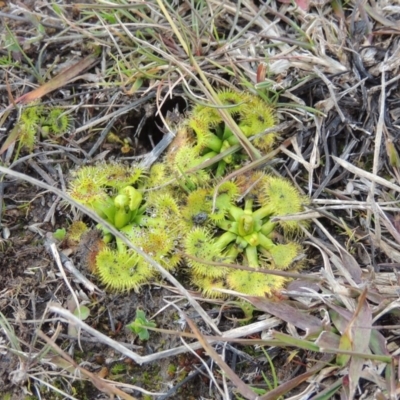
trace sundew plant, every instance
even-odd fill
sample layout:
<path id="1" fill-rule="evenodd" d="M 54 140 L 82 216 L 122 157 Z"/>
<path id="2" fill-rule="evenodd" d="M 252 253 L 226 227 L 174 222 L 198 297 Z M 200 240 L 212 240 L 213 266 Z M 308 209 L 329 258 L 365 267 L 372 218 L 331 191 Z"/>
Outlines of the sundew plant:
<path id="1" fill-rule="evenodd" d="M 116 162 L 85 166 L 73 172 L 69 185 L 69 193 L 74 199 L 95 211 L 167 270 L 186 274 L 194 286 L 199 288 L 207 298 L 224 296 L 224 289 L 230 289 L 240 293 L 259 296 L 270 295 L 280 290 L 289 279 L 277 275 L 262 273 L 263 269 L 282 270 L 301 268 L 302 245 L 294 238 L 299 237 L 300 227 L 298 221 L 273 222 L 272 217 L 299 213 L 307 201 L 288 180 L 259 171 L 222 181 L 227 174 L 240 168 L 247 160 L 247 155 L 239 149 L 202 168 L 203 163 L 239 144 L 235 135 L 219 115 L 217 108 L 199 105 L 194 107 L 185 120 L 178 128 L 178 139 L 172 144 L 165 157 L 146 171 L 139 165 L 126 165 Z M 108 289 L 116 291 L 137 290 L 144 284 L 157 279 L 156 271 L 144 259 L 113 236 L 102 226 L 96 226 L 102 231 L 103 241 L 90 267 Z M 254 95 L 226 90 L 218 93 L 219 99 L 235 120 L 238 126 L 261 152 L 271 150 L 277 138 L 277 133 L 263 135 L 264 131 L 275 126 L 276 118 L 273 107 Z M 230 268 L 229 264 L 242 265 L 246 269 Z"/>

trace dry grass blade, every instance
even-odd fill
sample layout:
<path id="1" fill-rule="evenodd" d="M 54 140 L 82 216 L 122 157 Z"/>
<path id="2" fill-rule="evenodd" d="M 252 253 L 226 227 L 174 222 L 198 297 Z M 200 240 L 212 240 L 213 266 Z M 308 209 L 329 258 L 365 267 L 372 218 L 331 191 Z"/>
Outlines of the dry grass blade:
<path id="1" fill-rule="evenodd" d="M 252 400 L 256 400 L 258 397 L 251 388 L 242 381 L 237 375 L 226 363 L 216 351 L 212 347 L 205 339 L 197 327 L 190 318 L 185 315 L 185 319 L 201 344 L 207 353 L 214 361 L 223 371 L 232 382 L 241 394 L 247 399 Z"/>
<path id="2" fill-rule="evenodd" d="M 369 347 L 371 332 L 372 318 L 372 314 L 366 299 L 367 290 L 365 289 L 359 298 L 357 307 L 351 320 L 342 335 L 339 346 L 339 351 L 344 350 L 350 350 L 354 352 L 367 354 L 369 351 Z M 349 373 L 349 398 L 353 399 L 355 395 L 361 372 L 364 365 L 364 360 L 358 357 L 354 356 L 350 358 Z M 341 364 L 346 363 L 350 356 L 346 355 L 337 356 L 341 359 Z"/>
<path id="3" fill-rule="evenodd" d="M 104 343 L 125 355 L 135 361 L 136 363 L 141 364 L 143 363 L 143 357 L 121 345 L 105 335 L 101 333 L 89 326 L 84 322 L 73 314 L 57 304 L 48 304 L 49 311 L 54 312 L 58 314 L 67 319 L 78 327 L 88 332 L 96 338 L 100 342 Z"/>
<path id="4" fill-rule="evenodd" d="M 338 246 L 338 252 L 339 250 L 341 260 L 343 265 L 347 268 L 351 275 L 351 277 L 354 281 L 355 284 L 359 284 L 361 283 L 362 271 L 360 267 L 360 266 L 352 255 L 346 250 L 341 246 Z"/>
<path id="5" fill-rule="evenodd" d="M 334 253 L 328 249 L 328 253 L 330 254 L 332 263 L 334 264 L 347 280 L 352 287 L 357 287 L 357 282 L 360 282 L 361 270 L 358 264 L 354 259 L 339 243 L 326 229 L 319 220 L 314 220 L 314 223 L 321 228 L 330 240 L 332 244 L 336 247 L 341 256 L 340 258 Z"/>
<path id="6" fill-rule="evenodd" d="M 365 9 L 369 15 L 384 26 L 387 27 L 392 27 L 398 29 L 400 28 L 398 23 L 390 20 L 383 15 L 379 12 L 377 11 L 377 7 L 371 7 L 370 5 L 366 4 L 364 5 Z"/>
<path id="7" fill-rule="evenodd" d="M 312 377 L 323 368 L 327 366 L 333 359 L 333 355 L 325 354 L 322 358 L 318 363 L 307 372 L 279 385 L 278 387 L 270 391 L 266 394 L 259 397 L 259 400 L 275 400 L 286 394 L 291 390 L 297 387 L 302 383 Z"/>
<path id="8" fill-rule="evenodd" d="M 92 335 L 98 342 L 103 343 L 119 352 L 125 356 L 130 358 L 140 365 L 160 360 L 187 352 L 189 347 L 194 350 L 202 348 L 201 342 L 197 342 L 184 346 L 179 346 L 175 348 L 162 351 L 144 356 L 141 356 L 112 339 L 89 326 L 83 321 L 67 310 L 57 304 L 49 304 L 49 311 L 56 313 L 62 317 L 73 323 L 78 327 Z M 269 344 L 263 341 L 240 339 L 241 337 L 255 334 L 267 329 L 271 329 L 278 326 L 281 322 L 278 318 L 269 318 L 269 319 L 257 322 L 225 332 L 221 336 L 209 337 L 210 341 L 229 341 L 247 344 Z"/>
<path id="9" fill-rule="evenodd" d="M 67 354 L 51 339 L 46 336 L 40 329 L 37 333 L 40 338 L 41 338 L 58 353 L 61 357 L 72 365 L 78 370 L 87 378 L 92 382 L 94 386 L 102 392 L 110 395 L 111 396 L 116 395 L 120 397 L 125 400 L 137 400 L 136 398 L 131 396 L 107 382 L 100 378 L 96 375 L 85 369 L 81 367 Z"/>
<path id="10" fill-rule="evenodd" d="M 375 137 L 374 157 L 373 161 L 372 174 L 376 177 L 378 174 L 380 161 L 381 159 L 381 148 L 384 125 L 384 118 L 386 107 L 386 97 L 385 78 L 385 74 L 381 74 L 381 86 L 379 118 L 376 128 Z M 367 219 L 367 224 L 368 228 L 370 225 L 372 214 L 374 215 L 375 223 L 375 233 L 379 242 L 381 239 L 381 235 L 379 218 L 379 214 L 374 204 L 372 204 L 371 210 L 368 210 Z M 367 199 L 368 202 L 375 203 L 376 183 L 375 181 L 372 181 L 369 193 Z M 389 54 L 386 54 L 383 67 L 386 63 Z"/>
<path id="11" fill-rule="evenodd" d="M 363 353 L 342 349 L 335 347 L 327 347 L 319 345 L 320 340 L 318 339 L 313 342 L 302 339 L 298 339 L 292 336 L 282 333 L 273 330 L 271 333 L 275 341 L 265 341 L 265 344 L 274 344 L 281 346 L 289 346 L 306 350 L 323 353 L 332 354 L 336 356 L 336 358 L 344 356 L 348 356 L 357 357 L 366 360 L 374 360 L 389 364 L 393 361 L 393 356 L 382 354 L 373 354 L 362 352 Z M 328 337 L 321 341 L 323 345 L 327 344 L 336 345 L 337 341 L 332 337 Z M 370 330 L 370 327 L 366 328 Z"/>
<path id="12" fill-rule="evenodd" d="M 95 285 L 78 270 L 68 258 L 62 253 L 58 253 L 63 266 L 83 285 L 84 285 L 87 290 L 92 293 L 94 292 L 100 295 L 102 295 L 105 293 Z M 54 250 L 51 245 L 55 245 L 52 239 L 46 238 L 46 246 L 53 254 Z"/>
<path id="13" fill-rule="evenodd" d="M 297 309 L 289 305 L 282 302 L 276 302 L 263 298 L 246 296 L 246 299 L 258 309 L 271 314 L 305 331 L 306 333 L 305 337 L 311 337 L 319 334 L 322 329 L 322 321 L 318 319 L 318 318 L 306 313 L 302 313 Z"/>
<path id="14" fill-rule="evenodd" d="M 396 225 L 397 219 L 394 219 L 393 223 L 383 211 L 381 207 L 380 207 L 378 203 L 376 206 L 379 211 L 380 219 L 388 231 L 393 237 L 398 244 L 400 244 L 400 233 L 398 230 Z"/>
<path id="15" fill-rule="evenodd" d="M 395 191 L 400 193 L 400 186 L 396 185 L 381 177 L 357 167 L 350 163 L 335 156 L 332 156 L 335 162 L 336 162 L 344 168 L 357 175 L 365 178 L 371 181 Z"/>
<path id="16" fill-rule="evenodd" d="M 85 58 L 77 62 L 73 65 L 60 72 L 59 74 L 38 88 L 16 99 L 15 102 L 18 103 L 26 104 L 41 98 L 47 94 L 53 91 L 62 87 L 73 80 L 78 78 L 78 75 L 82 72 L 94 66 L 99 60 L 98 55 L 90 55 Z"/>

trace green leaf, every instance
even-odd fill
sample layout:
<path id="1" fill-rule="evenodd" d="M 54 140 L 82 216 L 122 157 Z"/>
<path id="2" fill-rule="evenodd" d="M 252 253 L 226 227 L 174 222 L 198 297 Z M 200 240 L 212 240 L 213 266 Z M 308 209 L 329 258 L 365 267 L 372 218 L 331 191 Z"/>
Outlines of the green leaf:
<path id="1" fill-rule="evenodd" d="M 79 318 L 83 321 L 87 319 L 90 314 L 90 310 L 88 307 L 84 306 L 80 306 L 74 310 L 73 314 Z"/>
<path id="2" fill-rule="evenodd" d="M 319 350 L 319 346 L 314 343 L 311 342 L 303 339 L 291 337 L 290 335 L 287 335 L 280 332 L 274 331 L 271 332 L 273 338 L 277 339 L 278 341 L 283 342 L 290 346 L 294 346 L 295 347 L 318 352 Z"/>
<path id="3" fill-rule="evenodd" d="M 58 229 L 53 233 L 53 237 L 57 240 L 61 241 L 65 238 L 66 234 L 66 229 L 64 228 L 60 229 Z"/>
<path id="4" fill-rule="evenodd" d="M 63 11 L 62 10 L 58 5 L 53 3 L 52 6 L 53 10 L 56 14 L 60 16 L 63 15 Z"/>
<path id="5" fill-rule="evenodd" d="M 352 349 L 353 342 L 350 330 L 346 330 L 342 336 L 341 337 L 339 345 L 339 350 L 351 351 Z M 336 359 L 336 363 L 341 366 L 343 366 L 347 364 L 350 359 L 350 355 L 341 353 L 339 353 Z"/>
<path id="6" fill-rule="evenodd" d="M 153 328 L 157 326 L 154 322 L 147 320 L 145 314 L 143 310 L 137 309 L 136 313 L 136 317 L 135 320 L 130 324 L 126 326 L 138 335 L 140 340 L 144 341 L 149 339 L 149 333 L 147 329 L 148 328 Z"/>

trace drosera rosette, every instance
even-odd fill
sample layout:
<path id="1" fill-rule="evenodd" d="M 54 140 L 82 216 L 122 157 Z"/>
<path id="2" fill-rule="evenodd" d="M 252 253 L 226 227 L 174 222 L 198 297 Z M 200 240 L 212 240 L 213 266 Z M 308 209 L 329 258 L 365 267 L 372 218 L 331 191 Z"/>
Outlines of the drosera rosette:
<path id="1" fill-rule="evenodd" d="M 28 152 L 32 151 L 37 138 L 44 108 L 39 102 L 35 102 L 32 104 L 27 106 L 22 110 L 19 121 L 15 125 L 11 134 L 15 132 L 18 134 L 19 142 L 19 146 L 25 148 Z"/>
<path id="2" fill-rule="evenodd" d="M 179 244 L 181 239 L 182 231 L 182 225 L 180 213 L 178 205 L 175 199 L 168 192 L 147 200 L 146 204 L 146 213 L 143 214 L 132 223 L 119 230 L 126 235 L 130 241 L 159 263 L 166 269 L 171 271 L 176 268 L 180 262 L 182 257 Z M 116 244 L 123 249 L 123 246 L 118 239 Z M 147 263 L 144 259 L 142 263 Z"/>
<path id="3" fill-rule="evenodd" d="M 154 270 L 140 260 L 140 256 L 135 252 L 126 248 L 114 250 L 109 247 L 105 247 L 96 255 L 96 267 L 95 271 L 101 281 L 109 290 L 121 292 L 132 290 L 138 291 L 142 285 L 148 283 L 150 279 L 154 276 Z"/>
<path id="4" fill-rule="evenodd" d="M 12 135 L 15 135 L 19 142 L 18 154 L 21 148 L 23 148 L 30 152 L 31 152 L 39 135 L 45 138 L 50 137 L 56 137 L 64 134 L 68 132 L 72 125 L 72 120 L 68 113 L 60 107 L 50 106 L 46 106 L 40 103 L 40 101 L 36 101 L 26 106 L 21 110 L 20 117 L 12 131 Z"/>
<path id="5" fill-rule="evenodd" d="M 17 158 L 22 148 L 29 152 L 32 152 L 37 139 L 39 134 L 42 116 L 44 112 L 44 106 L 40 102 L 36 101 L 24 107 L 20 112 L 19 118 L 11 131 L 10 136 L 17 138 L 18 142 L 18 146 L 16 158 Z"/>
<path id="6" fill-rule="evenodd" d="M 225 110 L 231 114 L 244 134 L 248 137 L 260 134 L 254 141 L 254 145 L 259 149 L 265 151 L 270 150 L 276 141 L 276 133 L 270 133 L 266 135 L 261 135 L 265 130 L 276 125 L 276 118 L 274 108 L 259 97 L 248 93 L 229 90 L 223 90 L 217 93 L 219 99 L 223 105 Z M 238 139 L 224 122 L 216 107 L 197 105 L 193 109 L 186 122 L 186 131 L 189 136 L 192 132 L 195 138 L 191 139 L 192 143 L 202 160 L 206 160 L 224 152 L 234 145 L 239 144 Z M 223 176 L 229 164 L 234 168 L 242 162 L 246 157 L 241 151 L 236 153 L 227 155 L 217 163 L 214 169 L 216 176 Z M 190 142 L 189 138 L 186 142 Z"/>
<path id="7" fill-rule="evenodd" d="M 59 107 L 54 107 L 50 108 L 46 106 L 40 118 L 40 130 L 41 134 L 44 138 L 51 137 L 55 137 L 63 135 L 69 132 L 72 126 L 72 119 L 67 111 Z"/>
<path id="8" fill-rule="evenodd" d="M 138 214 L 130 223 L 118 228 L 135 246 L 139 248 L 169 271 L 174 270 L 180 262 L 182 257 L 179 248 L 178 235 L 180 231 L 177 224 L 179 220 L 179 211 L 174 199 L 167 194 L 160 196 L 150 204 L 146 204 L 139 208 L 142 212 Z M 127 247 L 120 239 L 116 238 L 116 249 L 112 250 L 111 245 L 101 250 L 95 259 L 96 266 L 95 270 L 100 279 L 110 290 L 123 291 L 132 289 L 138 291 L 140 286 L 156 279 L 157 274 L 153 267 L 143 257 Z"/>
<path id="9" fill-rule="evenodd" d="M 217 227 L 224 231 L 219 238 L 217 242 L 226 247 L 231 246 L 230 254 L 233 259 L 237 256 L 242 255 L 246 265 L 255 268 L 260 268 L 265 266 L 264 258 L 266 254 L 271 259 L 276 267 L 282 269 L 289 267 L 299 254 L 299 248 L 296 246 L 290 246 L 287 244 L 276 244 L 271 237 L 269 218 L 270 214 L 264 215 L 263 208 L 254 207 L 253 199 L 246 198 L 244 208 L 235 206 L 229 207 L 227 218 L 216 222 Z M 286 246 L 286 250 L 293 250 L 289 252 L 282 248 L 283 251 L 277 251 L 278 246 Z M 268 225 L 268 234 L 263 228 Z M 235 247 L 230 245 L 235 243 Z"/>
<path id="10" fill-rule="evenodd" d="M 144 171 L 142 167 L 138 166 L 131 166 L 115 163 L 101 163 L 94 166 L 84 166 L 72 172 L 72 178 L 69 183 L 68 194 L 78 202 L 88 207 L 93 210 L 101 217 L 119 229 L 132 222 L 142 214 L 146 210 L 142 204 L 143 200 L 143 195 L 140 189 L 132 186 L 139 183 Z"/>
<path id="11" fill-rule="evenodd" d="M 215 204 L 213 204 L 214 187 L 204 187 L 194 190 L 186 196 L 184 203 L 181 208 L 182 221 L 186 228 L 187 229 L 197 226 L 204 226 L 209 225 L 224 218 L 228 210 L 235 202 L 236 197 L 238 196 L 239 190 L 235 183 L 229 181 L 223 183 L 219 188 L 218 194 L 215 200 Z"/>
<path id="12" fill-rule="evenodd" d="M 152 197 L 145 190 L 145 186 L 143 169 L 139 166 L 127 166 L 115 163 L 109 164 L 102 163 L 95 166 L 85 166 L 74 172 L 69 187 L 69 193 L 76 200 L 92 209 L 113 225 L 135 245 L 168 270 L 173 270 L 179 263 L 182 257 L 179 250 L 180 218 L 179 208 L 174 198 L 168 192 L 160 193 Z M 91 271 L 97 275 L 101 281 L 108 289 L 118 291 L 139 290 L 140 286 L 154 279 L 157 274 L 152 266 L 141 256 L 129 248 L 120 240 L 115 238 L 102 226 L 97 226 L 103 233 L 103 244 L 93 258 L 95 262 L 91 262 Z"/>
<path id="13" fill-rule="evenodd" d="M 275 229 L 280 228 L 293 232 L 295 225 L 286 223 L 281 226 L 276 223 L 271 222 L 271 218 L 277 215 L 288 214 L 288 210 L 297 212 L 301 210 L 304 198 L 289 182 L 281 178 L 270 177 L 259 173 L 258 178 L 253 182 L 253 186 L 247 192 L 244 198 L 244 205 L 240 206 L 232 204 L 225 209 L 225 216 L 220 219 L 209 220 L 206 232 L 195 228 L 187 234 L 185 249 L 188 264 L 192 267 L 194 282 L 199 286 L 204 285 L 203 278 L 223 278 L 229 288 L 249 295 L 269 295 L 278 290 L 287 282 L 287 278 L 275 275 L 260 273 L 260 269 L 269 269 L 281 270 L 299 268 L 302 264 L 298 262 L 302 253 L 302 248 L 299 243 L 285 239 L 285 243 L 278 243 L 275 239 L 276 234 Z M 209 262 L 216 262 L 240 264 L 254 269 L 254 271 L 231 269 L 224 267 L 210 266 Z M 202 287 L 203 291 L 209 292 L 210 288 Z M 215 272 L 220 268 L 220 273 Z M 287 203 L 283 207 L 282 202 Z"/>

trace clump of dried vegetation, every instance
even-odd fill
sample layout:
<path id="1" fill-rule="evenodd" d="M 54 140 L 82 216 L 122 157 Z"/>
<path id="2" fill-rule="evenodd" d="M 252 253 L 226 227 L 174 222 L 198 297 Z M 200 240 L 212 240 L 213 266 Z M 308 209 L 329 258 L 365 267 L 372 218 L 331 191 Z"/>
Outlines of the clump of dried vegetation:
<path id="1" fill-rule="evenodd" d="M 46 1 L 0 2 L 0 207 L 0 397 L 6 399 L 81 399 L 134 398 L 177 399 L 203 398 L 222 399 L 394 399 L 398 397 L 398 271 L 400 256 L 398 123 L 399 119 L 399 6 L 388 2 L 323 2 L 184 0 L 53 2 Z M 272 219 L 274 225 L 296 220 L 302 228 L 302 269 L 295 271 L 266 271 L 291 282 L 271 297 L 245 295 L 208 299 L 181 276 L 172 274 L 93 211 L 70 197 L 67 190 L 71 170 L 101 162 L 141 163 L 145 170 L 180 143 L 174 132 L 195 106 L 213 106 L 237 139 L 235 145 L 250 157 L 248 162 L 224 178 L 250 182 L 259 171 L 284 178 L 310 199 L 303 212 Z M 86 265 L 102 248 L 101 234 L 92 229 L 76 241 L 73 222 L 82 220 L 92 228 L 98 224 L 127 248 L 135 251 L 164 278 L 142 287 L 140 293 L 107 293 Z M 260 152 L 247 140 L 218 98 L 217 90 L 241 90 L 271 103 L 277 113 L 276 148 Z M 217 154 L 220 170 L 229 155 Z M 23 143 L 28 132 L 30 144 Z"/>

